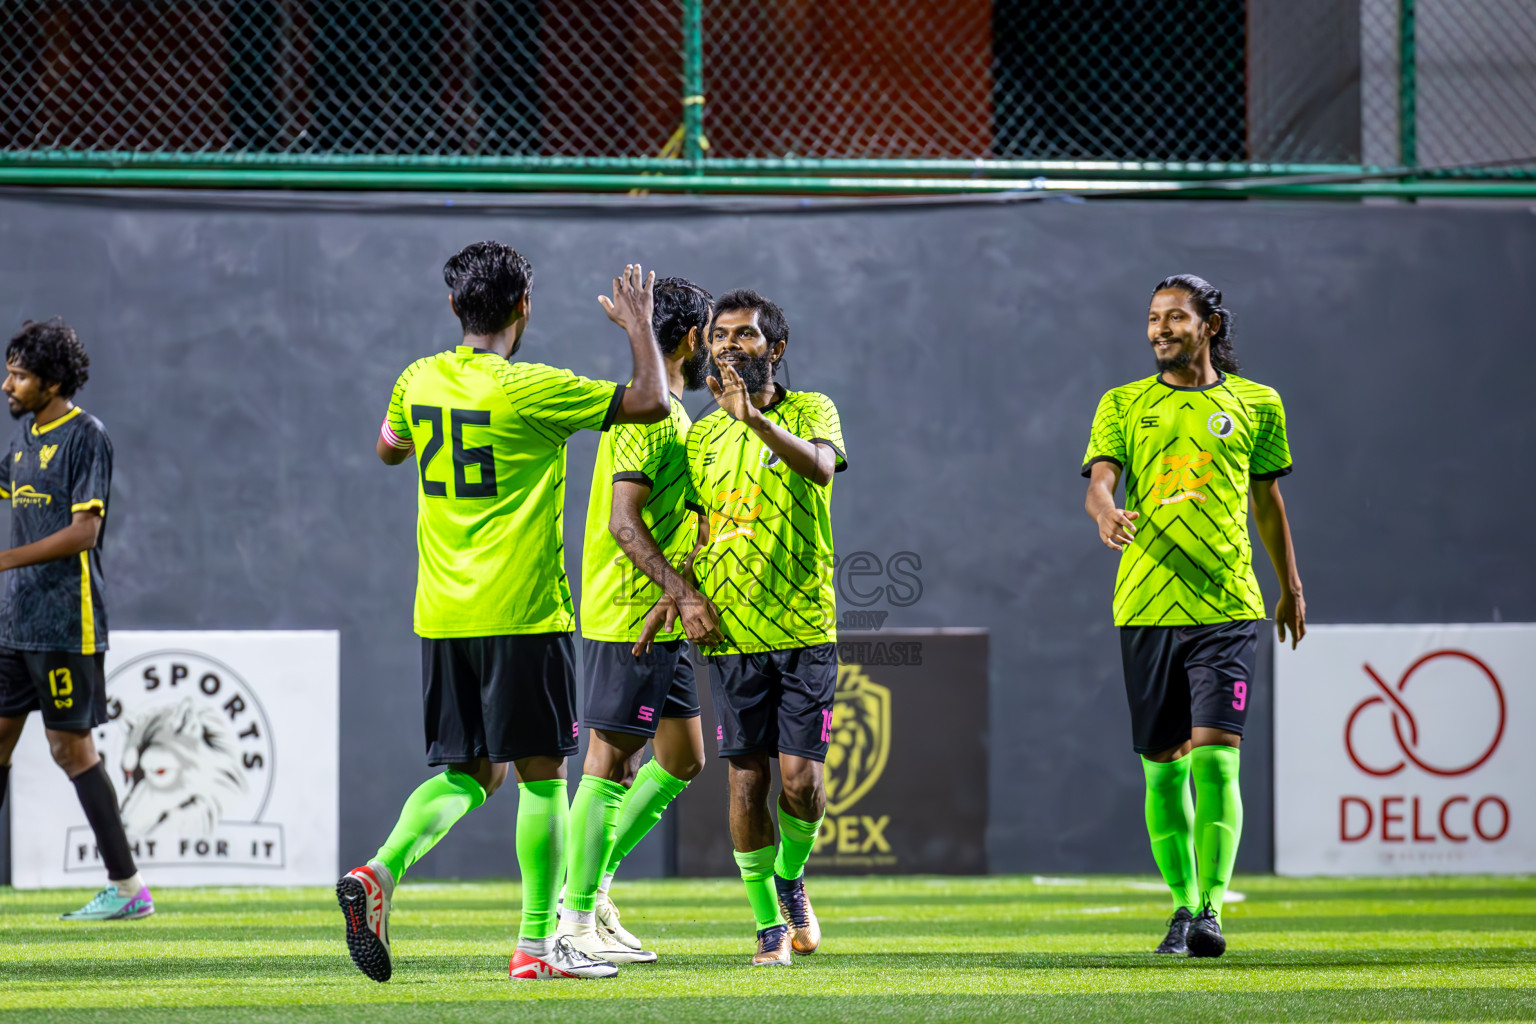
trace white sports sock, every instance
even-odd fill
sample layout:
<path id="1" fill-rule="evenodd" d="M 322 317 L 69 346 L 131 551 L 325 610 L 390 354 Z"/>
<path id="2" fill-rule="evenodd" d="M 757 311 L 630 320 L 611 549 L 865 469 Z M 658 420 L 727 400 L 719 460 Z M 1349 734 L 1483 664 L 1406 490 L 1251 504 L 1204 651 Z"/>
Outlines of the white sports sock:
<path id="1" fill-rule="evenodd" d="M 595 911 L 577 911 L 563 906 L 559 912 L 559 920 L 577 929 L 588 929 L 595 928 Z"/>
<path id="2" fill-rule="evenodd" d="M 608 898 L 609 889 L 614 877 L 614 873 L 610 872 L 602 876 L 598 889 L 598 897 L 601 899 Z"/>
<path id="3" fill-rule="evenodd" d="M 130 898 L 135 897 L 144 886 L 140 873 L 136 872 L 130 878 L 119 880 L 109 879 L 109 883 L 117 887 L 119 896 Z"/>
<path id="4" fill-rule="evenodd" d="M 556 938 L 552 937 L 537 939 L 520 937 L 517 942 L 517 949 L 531 956 L 546 960 L 552 955 Z"/>

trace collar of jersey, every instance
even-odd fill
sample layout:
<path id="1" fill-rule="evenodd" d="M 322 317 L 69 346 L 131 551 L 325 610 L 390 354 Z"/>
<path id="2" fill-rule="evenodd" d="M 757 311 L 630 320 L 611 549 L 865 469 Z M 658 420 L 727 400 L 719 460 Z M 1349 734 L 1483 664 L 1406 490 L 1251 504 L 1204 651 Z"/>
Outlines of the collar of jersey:
<path id="1" fill-rule="evenodd" d="M 488 354 L 494 355 L 496 354 L 493 350 L 466 345 L 458 345 L 455 349 L 456 354 L 463 355 Z"/>
<path id="2" fill-rule="evenodd" d="M 772 409 L 786 399 L 789 393 L 787 389 L 780 382 L 775 382 L 774 386 L 776 390 L 776 394 L 773 400 L 759 410 L 761 412 L 766 412 Z"/>
<path id="3" fill-rule="evenodd" d="M 1193 387 L 1186 387 L 1169 384 L 1163 379 L 1160 371 L 1156 376 L 1157 382 L 1163 386 L 1175 391 L 1188 392 L 1196 392 L 1208 390 L 1218 387 L 1226 382 L 1228 376 L 1223 372 L 1218 370 L 1218 380 L 1209 385 Z"/>
<path id="4" fill-rule="evenodd" d="M 75 406 L 66 414 L 40 427 L 34 422 L 31 427 L 31 432 L 35 437 L 44 434 L 68 422 L 83 411 L 81 407 Z"/>

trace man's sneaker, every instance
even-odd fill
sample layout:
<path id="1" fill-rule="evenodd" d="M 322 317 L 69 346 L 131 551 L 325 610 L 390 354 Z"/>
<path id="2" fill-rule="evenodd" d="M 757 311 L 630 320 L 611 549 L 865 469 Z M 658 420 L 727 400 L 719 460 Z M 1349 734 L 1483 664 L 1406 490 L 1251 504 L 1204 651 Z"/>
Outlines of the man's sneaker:
<path id="1" fill-rule="evenodd" d="M 131 896 L 120 894 L 116 884 L 109 883 L 89 902 L 78 910 L 60 915 L 60 919 L 82 921 L 129 920 L 145 918 L 155 913 L 152 896 L 147 886 L 142 886 L 137 893 Z"/>
<path id="2" fill-rule="evenodd" d="M 819 946 L 822 938 L 818 920 L 805 891 L 803 877 L 792 881 L 781 878 L 775 874 L 774 881 L 781 911 L 790 926 L 793 951 L 798 954 L 807 955 L 815 952 Z"/>
<path id="3" fill-rule="evenodd" d="M 1185 954 L 1189 952 L 1186 942 L 1186 936 L 1193 917 L 1187 908 L 1180 906 L 1169 920 L 1167 935 L 1153 952 L 1160 954 Z"/>
<path id="4" fill-rule="evenodd" d="M 568 920 L 562 915 L 556 935 L 568 938 L 575 949 L 590 956 L 617 964 L 655 962 L 658 956 L 652 951 L 632 949 L 617 940 L 611 931 L 589 924 L 584 926 Z"/>
<path id="5" fill-rule="evenodd" d="M 781 924 L 757 931 L 757 950 L 752 961 L 752 966 L 790 966 L 792 962 L 792 945 L 789 925 Z"/>
<path id="6" fill-rule="evenodd" d="M 1220 957 L 1226 950 L 1226 941 L 1221 930 L 1218 917 L 1208 903 L 1189 925 L 1186 940 L 1188 955 L 1192 957 Z"/>
<path id="7" fill-rule="evenodd" d="M 392 968 L 388 928 L 393 882 L 387 868 L 372 861 L 367 865 L 354 869 L 339 880 L 336 886 L 337 900 L 346 920 L 346 941 L 353 963 L 369 978 L 377 982 L 390 980 Z"/>
<path id="8" fill-rule="evenodd" d="M 599 931 L 607 930 L 616 941 L 634 950 L 641 950 L 642 942 L 621 925 L 619 913 L 608 894 L 600 892 L 596 902 L 596 918 Z"/>
<path id="9" fill-rule="evenodd" d="M 509 977 L 516 980 L 555 980 L 571 978 L 591 978 L 610 977 L 618 974 L 618 967 L 609 961 L 597 959 L 575 948 L 569 937 L 559 936 L 555 939 L 553 952 L 546 957 L 535 957 L 518 948 L 509 963 Z"/>

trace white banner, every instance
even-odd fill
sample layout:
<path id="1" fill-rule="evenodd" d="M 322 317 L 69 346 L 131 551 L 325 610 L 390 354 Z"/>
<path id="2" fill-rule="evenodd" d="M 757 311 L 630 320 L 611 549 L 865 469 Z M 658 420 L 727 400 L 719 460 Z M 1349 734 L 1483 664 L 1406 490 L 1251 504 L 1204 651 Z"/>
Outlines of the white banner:
<path id="1" fill-rule="evenodd" d="M 327 884 L 338 876 L 339 638 L 337 632 L 113 632 L 106 659 L 108 723 L 95 730 L 94 739 L 118 793 L 125 826 L 142 874 L 151 886 L 221 884 Z M 15 752 L 10 782 L 12 809 L 12 880 L 17 889 L 101 885 L 106 875 L 71 783 L 50 759 L 41 721 L 33 715 Z"/>
<path id="2" fill-rule="evenodd" d="M 1529 740 L 1536 721 L 1536 625 L 1311 626 L 1297 650 L 1277 644 L 1275 666 L 1275 841 L 1277 873 L 1289 875 L 1385 875 L 1441 873 L 1528 873 L 1536 870 L 1536 745 Z"/>

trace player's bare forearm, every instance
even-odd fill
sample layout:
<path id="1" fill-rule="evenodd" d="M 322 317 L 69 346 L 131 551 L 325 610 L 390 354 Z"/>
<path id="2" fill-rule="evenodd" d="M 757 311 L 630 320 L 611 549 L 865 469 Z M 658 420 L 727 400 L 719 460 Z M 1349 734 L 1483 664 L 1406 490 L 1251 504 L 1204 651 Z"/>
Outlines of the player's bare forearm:
<path id="1" fill-rule="evenodd" d="M 613 296 L 598 299 L 611 320 L 626 331 L 632 354 L 632 381 L 623 391 L 615 423 L 653 423 L 665 419 L 670 412 L 665 364 L 652 328 L 655 273 L 644 275 L 640 264 L 626 265 L 622 275 L 613 279 Z"/>
<path id="2" fill-rule="evenodd" d="M 1115 551 L 1123 551 L 1125 545 L 1133 542 L 1136 532 L 1135 521 L 1141 513 L 1121 509 L 1116 505 L 1114 495 L 1118 483 L 1120 468 L 1116 463 L 1101 461 L 1093 464 L 1090 470 L 1090 480 L 1084 509 L 1096 523 L 1102 543 Z"/>
<path id="3" fill-rule="evenodd" d="M 102 516 L 94 511 L 75 512 L 69 525 L 33 543 L 0 552 L 0 571 L 24 567 L 73 557 L 96 546 L 102 523 Z"/>
<path id="4" fill-rule="evenodd" d="M 1085 510 L 1090 517 L 1096 520 L 1105 512 L 1116 508 L 1114 493 L 1118 485 L 1119 469 L 1112 463 L 1100 462 L 1094 464 L 1091 470 L 1085 503 Z"/>
<path id="5" fill-rule="evenodd" d="M 392 466 L 401 464 L 411 457 L 413 453 L 413 448 L 398 448 L 388 443 L 381 435 L 376 441 L 376 452 L 381 461 Z"/>
<path id="6" fill-rule="evenodd" d="M 619 496 L 620 485 L 616 485 L 614 501 L 610 516 L 609 531 L 631 562 L 648 578 L 662 588 L 665 593 L 680 603 L 693 589 L 686 579 L 670 564 L 645 523 L 638 509 L 620 503 Z"/>
<path id="7" fill-rule="evenodd" d="M 1291 533 L 1278 480 L 1254 482 L 1252 490 L 1256 524 L 1263 544 L 1269 555 L 1279 581 L 1288 593 L 1301 595 L 1302 587 L 1296 561 Z"/>
<path id="8" fill-rule="evenodd" d="M 828 485 L 834 477 L 837 455 L 830 445 L 807 441 L 791 433 L 772 420 L 764 416 L 752 406 L 745 423 L 794 472 L 820 486 Z"/>

